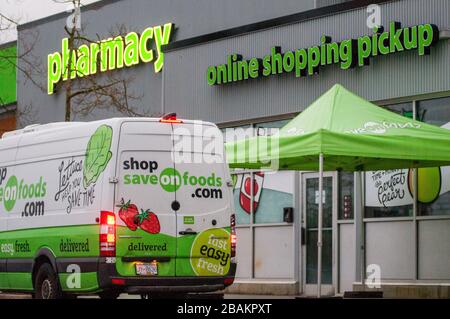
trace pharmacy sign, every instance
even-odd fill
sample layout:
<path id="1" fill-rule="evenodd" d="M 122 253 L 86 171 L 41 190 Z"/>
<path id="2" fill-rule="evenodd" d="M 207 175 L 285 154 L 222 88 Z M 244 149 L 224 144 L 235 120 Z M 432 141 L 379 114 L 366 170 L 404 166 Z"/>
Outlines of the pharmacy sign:
<path id="1" fill-rule="evenodd" d="M 131 67 L 143 63 L 153 62 L 155 73 L 160 72 L 163 67 L 164 61 L 164 54 L 161 49 L 162 46 L 168 44 L 174 27 L 173 23 L 166 23 L 166 24 L 146 28 L 139 34 L 135 32 L 131 32 L 123 36 L 112 37 L 107 39 L 82 45 L 75 49 L 69 49 L 69 38 L 63 38 L 61 44 L 61 52 L 56 52 L 48 55 L 48 95 L 54 94 L 55 85 L 61 81 L 65 81 L 70 77 L 71 79 L 94 75 L 100 72 L 104 72 L 127 67 Z"/>

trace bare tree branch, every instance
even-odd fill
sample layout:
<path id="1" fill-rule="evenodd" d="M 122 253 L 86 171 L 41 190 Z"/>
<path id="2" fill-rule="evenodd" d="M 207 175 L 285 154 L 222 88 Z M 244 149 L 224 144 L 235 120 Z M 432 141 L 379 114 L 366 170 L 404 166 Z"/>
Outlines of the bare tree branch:
<path id="1" fill-rule="evenodd" d="M 63 73 L 69 75 L 57 85 L 61 94 L 65 95 L 65 121 L 71 121 L 76 114 L 87 116 L 96 110 L 108 110 L 112 109 L 129 116 L 149 116 L 149 114 L 138 112 L 136 106 L 142 99 L 142 95 L 135 94 L 129 87 L 135 79 L 131 76 L 125 76 L 126 72 L 114 71 L 110 73 L 85 76 L 80 76 L 81 72 L 75 63 L 79 56 L 78 48 L 83 44 L 100 43 L 103 39 L 96 33 L 96 39 L 91 39 L 83 33 L 84 25 L 77 29 L 75 15 L 71 26 L 66 25 L 64 29 L 68 39 L 68 51 L 69 55 L 67 65 L 63 65 Z M 28 30 L 29 33 L 21 37 L 27 41 L 20 41 L 20 51 L 18 55 L 0 56 L 0 60 L 4 60 L 12 65 L 25 76 L 25 86 L 28 81 L 37 88 L 46 95 L 47 90 L 46 86 L 47 66 L 43 64 L 44 59 L 40 56 L 35 56 L 35 47 L 40 38 L 37 30 Z M 24 106 L 20 106 L 17 115 L 21 125 L 30 124 L 36 117 L 37 111 L 33 111 L 32 104 Z M 115 38 L 127 34 L 127 28 L 123 25 L 117 25 L 109 31 L 111 37 Z M 82 6 L 81 0 L 52 0 L 56 3 L 65 4 L 72 4 L 74 8 Z M 10 18 L 0 14 L 0 18 L 17 26 L 17 22 Z M 100 55 L 97 60 L 98 66 L 102 65 Z M 75 73 L 75 77 L 70 76 Z"/>
<path id="2" fill-rule="evenodd" d="M 70 75 L 74 72 L 79 74 L 76 64 L 71 62 L 74 56 L 78 58 L 78 52 L 77 47 L 83 44 L 99 43 L 101 39 L 97 33 L 97 39 L 91 39 L 82 33 L 83 27 L 80 30 L 76 28 L 74 23 L 72 29 L 65 25 L 64 29 L 68 37 L 69 53 L 69 60 L 67 64 L 64 68 L 68 77 L 64 84 L 66 96 L 66 121 L 70 121 L 72 117 L 72 112 L 76 114 L 81 114 L 85 116 L 91 113 L 96 109 L 108 109 L 112 108 L 123 114 L 131 116 L 144 116 L 148 115 L 136 111 L 136 108 L 130 103 L 139 101 L 142 97 L 130 93 L 129 86 L 134 79 L 130 77 L 117 77 L 115 73 L 107 76 L 95 75 L 85 76 L 72 79 Z M 123 25 L 116 25 L 116 29 L 109 32 L 111 37 L 115 38 L 126 34 L 126 27 Z M 80 5 L 80 0 L 62 1 L 66 3 L 71 2 L 75 5 Z M 97 61 L 99 66 L 101 63 L 101 57 Z"/>
<path id="3" fill-rule="evenodd" d="M 5 25 L 4 24 L 3 20 L 6 20 L 7 23 L 6 24 L 7 27 L 5 27 L 1 28 L 0 29 L 1 30 L 5 30 L 10 28 L 10 24 L 11 25 L 17 26 L 18 23 L 11 18 L 0 12 L 0 26 L 1 27 L 1 25 Z"/>

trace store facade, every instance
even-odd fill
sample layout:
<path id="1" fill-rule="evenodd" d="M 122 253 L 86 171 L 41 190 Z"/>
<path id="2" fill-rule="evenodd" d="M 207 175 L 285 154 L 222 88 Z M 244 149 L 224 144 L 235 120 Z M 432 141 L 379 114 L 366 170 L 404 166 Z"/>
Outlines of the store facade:
<path id="1" fill-rule="evenodd" d="M 120 70 L 105 70 L 105 74 L 133 75 L 137 80 L 129 86 L 142 96 L 136 107 L 152 115 L 176 112 L 179 116 L 215 122 L 227 133 L 225 138 L 272 134 L 337 82 L 365 98 L 402 115 L 440 126 L 450 123 L 449 4 L 447 0 L 350 1 L 192 1 L 122 1 L 103 1 L 86 7 L 82 14 L 85 32 L 106 39 L 115 25 L 126 25 L 126 35 L 134 31 L 144 35 L 146 28 L 171 24 L 173 30 L 161 47 L 152 46 L 155 60 L 125 67 Z M 342 172 L 326 172 L 324 183 L 325 199 L 324 204 L 323 293 L 331 295 L 368 288 L 365 281 L 376 285 L 378 277 L 387 296 L 450 297 L 450 169 L 445 167 L 418 171 L 417 195 L 414 200 L 413 172 L 403 170 L 357 174 Z M 315 295 L 317 268 L 316 259 L 318 176 L 312 172 L 276 172 L 236 171 L 234 195 L 238 228 L 238 261 L 237 280 L 229 291 L 243 293 L 294 294 Z M 19 27 L 18 54 L 35 38 L 33 53 L 41 58 L 45 71 L 41 79 L 46 84 L 55 68 L 48 68 L 49 56 L 62 51 L 66 13 Z M 18 108 L 32 105 L 33 122 L 45 123 L 64 120 L 64 91 L 58 90 L 49 94 L 30 85 L 23 75 L 18 74 Z M 121 115 L 116 110 L 105 108 L 87 114 L 75 114 L 72 120 L 87 120 Z M 378 3 L 383 30 L 370 28 L 367 23 L 372 13 L 366 10 L 371 2 Z M 157 71 L 153 64 L 163 55 L 163 66 Z M 52 76 L 51 81 L 57 88 L 59 80 Z"/>

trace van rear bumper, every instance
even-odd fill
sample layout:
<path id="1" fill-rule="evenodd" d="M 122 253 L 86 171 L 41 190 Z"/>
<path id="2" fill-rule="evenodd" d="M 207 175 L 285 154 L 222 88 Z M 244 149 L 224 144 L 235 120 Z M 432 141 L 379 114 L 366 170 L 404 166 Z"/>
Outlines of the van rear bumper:
<path id="1" fill-rule="evenodd" d="M 219 291 L 225 289 L 226 286 L 223 284 L 219 284 L 215 285 L 201 285 L 183 286 L 136 286 L 124 287 L 123 292 L 131 294 L 156 293 L 202 293 Z"/>
<path id="2" fill-rule="evenodd" d="M 211 292 L 225 289 L 227 286 L 231 285 L 234 279 L 236 271 L 236 263 L 231 263 L 229 271 L 227 275 L 218 277 L 125 277 L 118 274 L 115 268 L 115 264 L 107 264 L 101 257 L 98 274 L 99 288 L 105 290 L 112 289 L 132 294 L 167 292 L 179 293 L 188 292 Z"/>

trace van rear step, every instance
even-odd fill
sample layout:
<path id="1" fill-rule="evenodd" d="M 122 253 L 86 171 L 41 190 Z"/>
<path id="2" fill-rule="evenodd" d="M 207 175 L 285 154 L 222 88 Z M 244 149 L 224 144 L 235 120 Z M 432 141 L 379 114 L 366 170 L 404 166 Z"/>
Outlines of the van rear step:
<path id="1" fill-rule="evenodd" d="M 226 285 L 222 284 L 214 284 L 216 285 L 188 286 L 130 286 L 124 288 L 124 292 L 131 294 L 143 294 L 143 292 L 147 293 L 158 294 L 167 294 L 172 293 L 176 294 L 177 293 L 187 294 L 189 291 L 193 291 L 197 293 L 209 293 L 224 289 Z"/>
<path id="2" fill-rule="evenodd" d="M 355 298 L 358 299 L 368 299 L 383 298 L 383 292 L 381 291 L 345 291 L 343 297 L 345 299 Z"/>

